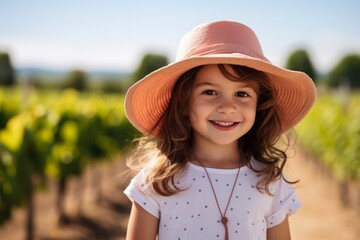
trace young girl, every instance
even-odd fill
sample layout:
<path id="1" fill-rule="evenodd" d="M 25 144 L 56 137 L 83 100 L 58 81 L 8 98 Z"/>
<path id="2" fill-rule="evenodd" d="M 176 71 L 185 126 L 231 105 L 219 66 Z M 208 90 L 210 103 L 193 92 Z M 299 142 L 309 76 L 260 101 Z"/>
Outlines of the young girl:
<path id="1" fill-rule="evenodd" d="M 290 239 L 288 217 L 301 207 L 291 182 L 285 179 L 282 172 L 287 159 L 285 151 L 279 148 L 279 140 L 282 135 L 298 123 L 310 109 L 315 100 L 316 91 L 312 80 L 304 73 L 286 70 L 272 65 L 264 56 L 256 36 L 250 28 L 240 23 L 228 21 L 218 21 L 198 26 L 184 36 L 180 44 L 176 61 L 150 74 L 130 88 L 125 98 L 125 108 L 128 119 L 145 137 L 139 141 L 139 149 L 131 160 L 136 160 L 142 169 L 124 192 L 133 202 L 126 239 L 131 240 L 207 239 L 253 239 L 286 240 Z"/>

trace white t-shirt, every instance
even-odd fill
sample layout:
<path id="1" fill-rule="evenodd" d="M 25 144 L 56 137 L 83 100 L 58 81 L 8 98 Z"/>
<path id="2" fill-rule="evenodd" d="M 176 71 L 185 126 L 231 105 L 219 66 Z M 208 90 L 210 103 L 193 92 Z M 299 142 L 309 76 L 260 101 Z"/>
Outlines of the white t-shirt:
<path id="1" fill-rule="evenodd" d="M 168 197 L 157 194 L 147 190 L 140 191 L 140 184 L 143 173 L 141 172 L 134 178 L 124 192 L 130 200 L 136 202 L 152 215 L 159 219 L 158 240 L 203 240 L 223 240 L 225 236 L 225 229 L 220 221 L 221 217 L 205 170 L 200 166 L 188 162 L 188 168 L 176 181 L 177 186 L 186 188 L 186 190 Z M 266 229 L 280 224 L 286 216 L 294 213 L 301 205 L 292 186 L 281 179 L 270 184 L 269 188 L 273 195 L 261 193 L 256 189 L 256 185 L 260 178 L 249 168 L 245 166 L 240 169 L 240 174 L 226 214 L 230 239 L 266 240 Z M 217 196 L 222 212 L 225 210 L 236 176 L 238 169 L 223 169 L 207 168 Z"/>

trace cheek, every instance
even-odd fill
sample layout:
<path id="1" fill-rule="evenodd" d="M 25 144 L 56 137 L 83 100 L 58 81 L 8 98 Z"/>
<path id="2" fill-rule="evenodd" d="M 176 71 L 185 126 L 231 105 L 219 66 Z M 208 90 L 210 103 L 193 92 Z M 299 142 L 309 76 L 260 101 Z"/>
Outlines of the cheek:
<path id="1" fill-rule="evenodd" d="M 251 120 L 251 119 L 255 120 L 256 113 L 257 111 L 256 104 L 246 104 L 248 105 L 243 105 L 242 107 L 242 111 L 243 113 L 246 117 L 247 118 Z"/>
<path id="2" fill-rule="evenodd" d="M 202 104 L 198 105 L 197 106 L 196 104 L 191 106 L 189 114 L 189 119 L 192 127 L 196 127 L 201 125 L 204 124 L 204 120 L 205 122 L 209 115 L 209 112 L 208 107 Z"/>
<path id="3" fill-rule="evenodd" d="M 194 109 L 191 109 L 189 113 L 189 120 L 191 125 L 193 126 L 197 123 L 199 122 L 199 116 L 196 110 L 195 112 Z"/>

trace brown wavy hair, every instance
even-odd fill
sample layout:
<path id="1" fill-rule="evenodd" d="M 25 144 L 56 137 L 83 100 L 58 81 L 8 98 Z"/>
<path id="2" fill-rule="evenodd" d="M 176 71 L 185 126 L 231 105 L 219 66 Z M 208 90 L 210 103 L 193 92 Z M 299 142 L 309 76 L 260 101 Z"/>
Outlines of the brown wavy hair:
<path id="1" fill-rule="evenodd" d="M 186 169 L 187 163 L 191 156 L 193 137 L 192 129 L 188 115 L 189 111 L 189 100 L 193 87 L 194 79 L 197 73 L 201 68 L 201 66 L 192 69 L 184 73 L 176 82 L 172 90 L 172 96 L 168 105 L 162 117 L 154 128 L 160 130 L 156 137 L 147 136 L 139 139 L 138 149 L 130 159 L 137 162 L 136 166 L 140 168 L 145 167 L 145 177 L 143 186 L 148 186 L 158 193 L 165 196 L 169 196 L 183 190 L 177 186 L 175 178 Z M 268 76 L 262 72 L 243 66 L 233 65 L 229 65 L 233 71 L 229 71 L 225 65 L 219 64 L 219 68 L 224 76 L 232 81 L 255 81 L 259 86 L 257 109 L 256 117 L 253 127 L 243 136 L 238 141 L 238 149 L 243 162 L 260 176 L 263 176 L 257 185 L 257 189 L 262 192 L 264 191 L 270 194 L 269 187 L 270 183 L 282 177 L 282 172 L 287 159 L 286 151 L 278 147 L 280 139 L 287 140 L 285 146 L 289 146 L 289 138 L 283 139 L 279 118 L 275 106 L 274 94 L 272 90 Z M 250 161 L 252 157 L 263 166 L 259 169 L 252 166 Z"/>

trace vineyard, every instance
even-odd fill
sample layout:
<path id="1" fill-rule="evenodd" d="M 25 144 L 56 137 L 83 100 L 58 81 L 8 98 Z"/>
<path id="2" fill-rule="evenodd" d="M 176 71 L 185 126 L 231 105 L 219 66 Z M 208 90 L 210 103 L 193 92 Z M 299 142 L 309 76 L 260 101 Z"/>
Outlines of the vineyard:
<path id="1" fill-rule="evenodd" d="M 34 204 L 33 196 L 39 190 L 48 190 L 56 184 L 56 194 L 57 200 L 53 203 L 57 209 L 59 223 L 66 221 L 67 217 L 64 208 L 65 195 L 69 180 L 72 176 L 81 176 L 86 170 L 97 164 L 110 161 L 130 144 L 135 132 L 125 117 L 123 106 L 123 96 L 92 92 L 81 93 L 74 90 L 50 91 L 33 90 L 29 93 L 23 90 L 24 89 L 0 89 L 0 226 L 10 219 L 12 210 L 19 207 L 24 208 L 29 215 L 26 219 L 27 239 L 32 239 L 34 224 L 33 208 Z M 319 159 L 336 177 L 340 181 L 360 181 L 360 95 L 355 95 L 347 97 L 329 94 L 319 94 L 316 104 L 309 114 L 296 128 L 298 140 L 304 148 Z"/>
<path id="2" fill-rule="evenodd" d="M 345 95 L 331 95 L 327 94 L 323 95 L 320 94 L 315 105 L 311 111 L 303 121 L 297 126 L 297 133 L 299 140 L 304 147 L 317 156 L 339 181 L 360 181 L 360 95 L 349 96 Z"/>
<path id="3" fill-rule="evenodd" d="M 62 206 L 62 200 L 66 191 L 67 181 L 71 176 L 80 176 L 88 166 L 103 161 L 107 161 L 130 143 L 129 139 L 134 135 L 134 131 L 124 116 L 123 105 L 123 97 L 119 95 L 107 95 L 99 93 L 79 93 L 73 90 L 55 91 L 34 91 L 29 95 L 18 89 L 0 89 L 0 216 L 0 225 L 10 218 L 12 209 L 18 206 L 22 206 L 32 209 L 32 197 L 35 191 L 47 188 L 48 179 L 55 179 L 58 183 L 59 192 L 57 201 L 59 214 L 59 219 L 66 219 Z M 32 227 L 32 218 L 30 215 L 28 222 L 30 235 Z"/>

